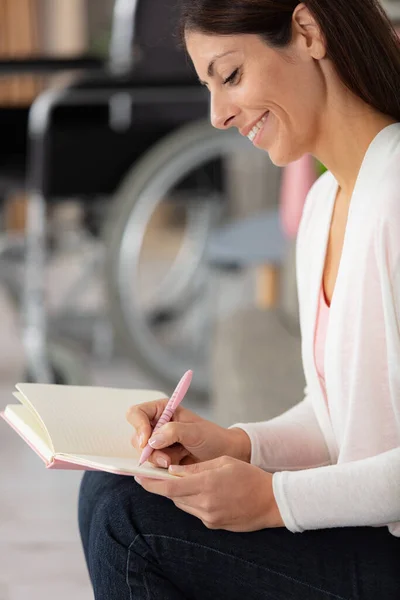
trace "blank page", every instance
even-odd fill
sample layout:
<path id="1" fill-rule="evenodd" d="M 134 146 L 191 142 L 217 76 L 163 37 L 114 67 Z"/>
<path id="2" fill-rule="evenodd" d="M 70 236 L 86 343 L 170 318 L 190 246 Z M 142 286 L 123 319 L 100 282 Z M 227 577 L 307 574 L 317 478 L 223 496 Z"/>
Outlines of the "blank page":
<path id="1" fill-rule="evenodd" d="M 70 461 L 74 464 L 81 465 L 107 471 L 121 474 L 140 475 L 144 477 L 149 477 L 167 479 L 176 479 L 177 476 L 169 473 L 167 469 L 159 468 L 146 461 L 141 467 L 138 466 L 139 458 L 136 454 L 133 458 L 119 457 L 111 457 L 80 455 L 59 455 L 55 458 L 58 458 Z"/>
<path id="2" fill-rule="evenodd" d="M 127 410 L 133 405 L 160 399 L 167 398 L 163 392 L 148 390 L 131 390 L 83 386 L 65 386 L 53 384 L 36 384 L 22 383 L 15 386 L 39 414 L 45 424 L 51 438 L 55 453 L 67 453 L 114 457 L 135 457 L 136 453 L 130 442 L 133 434 L 133 429 L 126 419 Z"/>
<path id="3" fill-rule="evenodd" d="M 50 463 L 54 454 L 51 443 L 46 432 L 43 428 L 40 422 L 35 416 L 33 412 L 29 410 L 24 406 L 19 404 L 17 405 L 8 405 L 5 410 L 4 415 L 7 421 L 9 421 L 33 447 L 42 456 Z"/>

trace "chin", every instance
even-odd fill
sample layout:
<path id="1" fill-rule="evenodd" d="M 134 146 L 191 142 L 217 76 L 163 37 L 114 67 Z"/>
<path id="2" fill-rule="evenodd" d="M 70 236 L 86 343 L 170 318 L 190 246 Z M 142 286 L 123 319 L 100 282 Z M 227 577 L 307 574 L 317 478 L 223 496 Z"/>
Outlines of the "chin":
<path id="1" fill-rule="evenodd" d="M 284 160 L 283 158 L 279 157 L 279 158 L 274 156 L 274 155 L 269 152 L 268 153 L 272 163 L 276 166 L 282 168 L 288 165 L 291 161 Z"/>
<path id="2" fill-rule="evenodd" d="M 280 167 L 284 167 L 295 161 L 299 160 L 304 154 L 304 152 L 301 152 L 298 148 L 295 152 L 293 148 L 288 149 L 278 148 L 271 147 L 273 148 L 265 149 L 265 150 L 269 155 L 270 159 L 275 166 Z"/>
<path id="3" fill-rule="evenodd" d="M 275 152 L 271 149 L 269 150 L 265 150 L 269 155 L 271 161 L 275 166 L 280 167 L 284 167 L 291 163 L 294 159 L 290 159 L 285 155 L 281 154 L 283 153 Z"/>

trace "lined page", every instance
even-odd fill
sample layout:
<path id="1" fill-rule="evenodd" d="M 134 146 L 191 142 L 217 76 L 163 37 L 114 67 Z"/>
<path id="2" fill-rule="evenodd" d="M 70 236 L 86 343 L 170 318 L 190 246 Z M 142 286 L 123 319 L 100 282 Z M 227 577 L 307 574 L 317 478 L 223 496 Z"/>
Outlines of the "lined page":
<path id="1" fill-rule="evenodd" d="M 99 387 L 79 386 L 65 386 L 53 384 L 36 384 L 22 383 L 15 386 L 39 414 L 45 424 L 51 438 L 55 453 L 67 453 L 114 457 L 136 457 L 136 452 L 130 442 L 134 430 L 126 420 L 127 410 L 133 405 L 160 399 L 167 398 L 163 392 L 150 390 L 131 390 Z"/>

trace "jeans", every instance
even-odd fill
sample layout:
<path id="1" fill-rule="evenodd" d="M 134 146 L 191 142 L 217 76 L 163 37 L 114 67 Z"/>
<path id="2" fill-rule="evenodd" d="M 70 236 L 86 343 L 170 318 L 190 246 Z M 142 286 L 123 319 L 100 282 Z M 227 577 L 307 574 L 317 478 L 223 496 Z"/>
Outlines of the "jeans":
<path id="1" fill-rule="evenodd" d="M 170 499 L 147 492 L 132 478 L 100 472 L 86 472 L 82 480 L 79 501 L 79 524 L 84 551 L 96 600 L 344 600 L 400 600 L 400 539 L 391 535 L 385 527 L 359 527 L 318 530 L 294 534 L 284 528 L 268 529 L 247 533 L 236 533 L 223 530 L 210 530 L 197 518 L 177 508 Z"/>

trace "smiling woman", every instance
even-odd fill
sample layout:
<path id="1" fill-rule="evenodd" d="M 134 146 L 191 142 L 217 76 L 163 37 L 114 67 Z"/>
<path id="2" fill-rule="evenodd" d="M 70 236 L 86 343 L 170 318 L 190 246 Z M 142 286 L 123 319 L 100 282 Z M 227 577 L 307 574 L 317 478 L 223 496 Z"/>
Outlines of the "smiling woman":
<path id="1" fill-rule="evenodd" d="M 326 164 L 325 149 L 319 147 L 320 132 L 324 129 L 324 139 L 329 136 L 328 121 L 332 128 L 340 125 L 338 112 L 344 103 L 349 104 L 368 119 L 372 110 L 390 117 L 395 121 L 400 120 L 400 59 L 398 38 L 378 0 L 335 0 L 310 0 L 300 4 L 295 0 L 264 0 L 238 1 L 189 0 L 184 2 L 180 35 L 198 72 L 201 82 L 210 88 L 212 103 L 212 123 L 219 128 L 235 126 L 257 146 L 268 151 L 273 162 L 281 167 L 309 152 Z"/>
<path id="2" fill-rule="evenodd" d="M 399 599 L 400 595 L 400 375 L 400 49 L 397 37 L 377 0 L 236 0 L 183 0 L 181 36 L 201 82 L 210 89 L 212 125 L 220 129 L 236 128 L 257 147 L 268 152 L 275 165 L 285 165 L 309 152 L 328 168 L 308 194 L 297 238 L 297 280 L 302 338 L 302 358 L 307 387 L 292 409 L 269 421 L 234 424 L 226 430 L 183 408 L 175 420 L 160 429 L 163 437 L 154 455 L 178 466 L 177 477 L 161 483 L 143 476 L 138 480 L 101 473 L 86 473 L 81 484 L 79 513 L 80 529 L 96 600 L 161 598 L 165 600 L 243 600 Z M 147 443 L 162 405 L 148 402 L 130 413 L 130 423 Z M 265 403 L 272 389 L 266 384 Z"/>
<path id="3" fill-rule="evenodd" d="M 347 87 L 366 102 L 382 112 L 400 118 L 400 100 L 398 92 L 398 83 L 400 62 L 398 37 L 379 1 L 375 0 L 337 0 L 333 3 L 329 0 L 308 0 L 301 4 L 295 0 L 262 0 L 240 1 L 224 0 L 216 2 L 212 0 L 187 0 L 182 3 L 183 7 L 180 34 L 184 41 L 188 32 L 194 31 L 212 35 L 229 36 L 251 34 L 257 35 L 271 48 L 283 50 L 288 49 L 293 40 L 293 13 L 305 6 L 317 22 L 326 46 L 326 55 L 333 63 L 340 77 Z M 303 18 L 303 25 L 309 27 L 308 23 Z M 378 79 L 381 85 L 375 86 Z"/>

